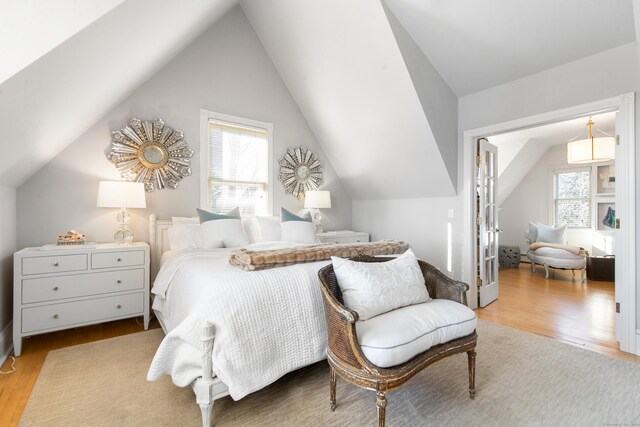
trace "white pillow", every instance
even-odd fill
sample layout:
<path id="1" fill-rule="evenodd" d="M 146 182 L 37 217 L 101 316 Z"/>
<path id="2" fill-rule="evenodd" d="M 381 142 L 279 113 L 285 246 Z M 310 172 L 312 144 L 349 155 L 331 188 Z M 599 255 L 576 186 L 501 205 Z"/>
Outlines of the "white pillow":
<path id="1" fill-rule="evenodd" d="M 256 237 L 256 242 L 275 241 L 280 241 L 282 229 L 279 217 L 255 217 L 258 225 L 258 234 Z"/>
<path id="2" fill-rule="evenodd" d="M 536 242 L 542 242 L 559 244 L 564 245 L 566 244 L 565 233 L 567 228 L 566 224 L 555 228 L 539 223 L 537 225 L 537 233 Z"/>
<path id="3" fill-rule="evenodd" d="M 256 242 L 257 235 L 255 231 L 256 230 L 255 221 L 256 223 L 255 217 L 249 217 L 245 218 L 242 218 L 242 224 L 244 232 L 248 239 L 251 244 Z"/>
<path id="4" fill-rule="evenodd" d="M 195 249 L 200 247 L 200 224 L 185 224 L 183 225 L 175 225 L 168 228 L 168 233 L 169 245 L 171 250 L 180 250 Z"/>
<path id="5" fill-rule="evenodd" d="M 378 315 L 401 307 L 430 301 L 423 275 L 413 252 L 409 249 L 405 253 L 390 261 L 375 263 L 357 262 L 337 257 L 332 257 L 333 268 L 342 293 L 345 306 L 357 312 L 360 320 L 366 320 Z"/>
<path id="6" fill-rule="evenodd" d="M 197 217 L 172 217 L 172 221 L 174 226 L 178 225 L 193 224 L 200 224 L 199 218 Z"/>
<path id="7" fill-rule="evenodd" d="M 226 247 L 237 247 L 249 245 L 249 240 L 244 231 L 241 219 L 231 218 L 229 219 L 220 219 L 207 221 L 200 224 L 201 239 L 202 249 Z"/>
<path id="8" fill-rule="evenodd" d="M 528 238 L 531 243 L 536 242 L 537 240 L 538 229 L 536 224 L 531 222 L 530 221 L 528 226 L 529 228 L 528 234 Z"/>
<path id="9" fill-rule="evenodd" d="M 315 231 L 315 226 L 312 222 L 302 221 L 289 221 L 280 223 L 281 229 L 281 240 L 287 242 L 302 243 L 307 244 L 316 243 L 317 239 Z"/>

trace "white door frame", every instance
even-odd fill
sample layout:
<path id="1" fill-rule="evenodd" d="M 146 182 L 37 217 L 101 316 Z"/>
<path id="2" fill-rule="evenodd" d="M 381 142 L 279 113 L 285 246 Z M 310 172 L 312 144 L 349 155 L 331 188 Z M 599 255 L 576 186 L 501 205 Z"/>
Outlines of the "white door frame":
<path id="1" fill-rule="evenodd" d="M 617 110 L 619 119 L 616 131 L 619 137 L 622 156 L 616 160 L 616 181 L 622 181 L 626 190 L 623 194 L 621 206 L 616 206 L 616 211 L 620 213 L 621 225 L 621 232 L 616 234 L 616 288 L 620 311 L 617 321 L 620 331 L 620 350 L 636 354 L 640 354 L 640 331 L 636 331 L 636 226 L 635 187 L 636 181 L 635 124 L 634 91 L 614 97 L 501 123 L 464 131 L 463 138 L 463 212 L 464 218 L 463 255 L 463 271 L 470 272 L 464 278 L 470 285 L 469 301 L 472 308 L 477 307 L 477 287 L 474 269 L 476 264 L 475 255 L 475 248 L 472 242 L 475 223 L 473 208 L 473 193 L 475 158 L 475 139 L 521 129 L 538 126 L 609 110 Z"/>

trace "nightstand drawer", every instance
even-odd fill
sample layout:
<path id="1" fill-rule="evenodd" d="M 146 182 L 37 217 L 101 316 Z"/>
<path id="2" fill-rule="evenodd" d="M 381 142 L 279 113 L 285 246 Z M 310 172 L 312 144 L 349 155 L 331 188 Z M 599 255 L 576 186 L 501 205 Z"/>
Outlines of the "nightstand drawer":
<path id="1" fill-rule="evenodd" d="M 22 309 L 22 332 L 26 333 L 49 329 L 54 329 L 72 325 L 103 320 L 142 313 L 144 308 L 144 293 L 139 293 L 58 304 Z"/>
<path id="2" fill-rule="evenodd" d="M 140 250 L 136 251 L 124 251 L 100 253 L 96 253 L 92 254 L 91 262 L 91 266 L 93 269 L 108 268 L 142 265 L 145 263 L 145 252 Z"/>
<path id="3" fill-rule="evenodd" d="M 75 297 L 138 289 L 144 289 L 144 268 L 135 270 L 128 270 L 78 275 L 28 279 L 23 280 L 22 291 L 22 304 L 46 301 L 51 301 Z"/>
<path id="4" fill-rule="evenodd" d="M 77 254 L 73 255 L 65 255 L 49 256 L 22 258 L 22 275 L 29 275 L 47 273 L 53 273 L 71 271 L 81 271 L 87 269 L 87 254 Z"/>

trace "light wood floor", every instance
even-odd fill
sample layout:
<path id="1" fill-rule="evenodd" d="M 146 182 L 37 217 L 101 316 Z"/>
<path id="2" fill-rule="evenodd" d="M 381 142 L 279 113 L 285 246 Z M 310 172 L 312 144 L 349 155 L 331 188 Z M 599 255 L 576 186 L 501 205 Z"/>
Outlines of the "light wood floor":
<path id="1" fill-rule="evenodd" d="M 500 271 L 500 298 L 485 308 L 476 310 L 479 318 L 517 329 L 557 339 L 578 346 L 628 360 L 640 361 L 640 357 L 620 352 L 615 341 L 613 282 L 580 282 L 579 277 L 573 278 L 570 272 L 557 271 L 554 279 L 545 280 L 541 268 L 536 274 L 531 273 L 528 265 L 522 264 L 520 269 L 506 269 Z M 0 426 L 13 426 L 17 424 L 48 352 L 56 349 L 142 331 L 142 327 L 133 318 L 109 323 L 36 336 L 24 340 L 22 356 L 16 359 L 16 372 L 9 375 L 0 375 Z M 9 371 L 11 363 L 10 359 L 2 366 L 1 371 Z M 152 321 L 151 328 L 159 327 L 156 321 Z"/>
<path id="2" fill-rule="evenodd" d="M 22 355 L 16 359 L 15 366 L 16 372 L 6 375 L 0 375 L 0 426 L 13 426 L 17 425 L 48 352 L 57 349 L 143 331 L 142 318 L 133 318 L 123 320 L 35 336 L 23 340 Z M 0 369 L 4 372 L 9 371 L 11 366 L 10 357 Z M 155 319 L 150 323 L 150 329 L 160 327 Z"/>
<path id="3" fill-rule="evenodd" d="M 615 338 L 615 315 L 614 282 L 589 281 L 581 282 L 579 271 L 574 278 L 570 271 L 556 270 L 545 280 L 544 268 L 538 267 L 535 273 L 531 272 L 530 264 L 522 263 L 519 269 L 501 269 L 499 275 L 499 298 L 484 308 L 476 310 L 479 318 L 524 331 L 553 338 L 580 347 L 628 360 L 640 362 L 640 357 L 621 352 Z"/>

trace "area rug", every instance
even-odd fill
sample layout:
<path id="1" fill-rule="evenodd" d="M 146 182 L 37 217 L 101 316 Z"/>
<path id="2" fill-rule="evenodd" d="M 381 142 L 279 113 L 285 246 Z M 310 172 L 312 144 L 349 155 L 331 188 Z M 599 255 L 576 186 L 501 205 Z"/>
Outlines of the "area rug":
<path id="1" fill-rule="evenodd" d="M 476 400 L 469 400 L 467 389 L 467 362 L 465 354 L 447 358 L 429 367 L 403 387 L 388 394 L 387 426 L 443 425 L 448 426 L 559 426 L 640 425 L 640 364 L 621 360 L 480 320 L 478 328 Z M 168 377 L 156 382 L 146 382 L 146 373 L 153 354 L 162 338 L 162 330 L 154 330 L 53 351 L 49 353 L 22 417 L 21 425 L 67 426 L 72 425 L 95 426 L 131 425 L 178 426 L 197 426 L 201 424 L 200 412 L 191 389 L 175 387 Z M 328 367 L 324 361 L 288 374 L 270 386 L 237 402 L 227 397 L 215 402 L 213 423 L 217 426 L 353 426 L 376 425 L 374 392 L 360 389 L 338 379 L 338 408 L 332 413 L 329 407 Z"/>

